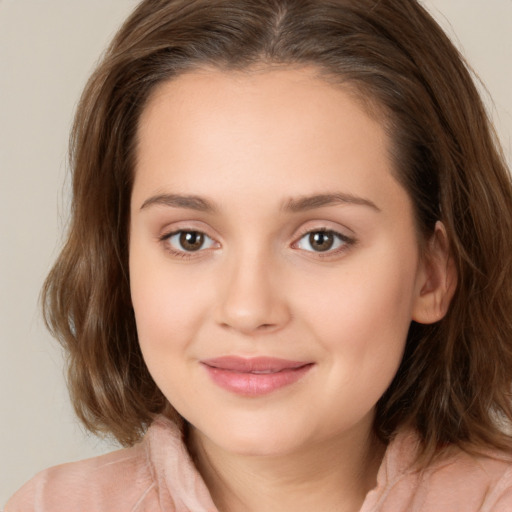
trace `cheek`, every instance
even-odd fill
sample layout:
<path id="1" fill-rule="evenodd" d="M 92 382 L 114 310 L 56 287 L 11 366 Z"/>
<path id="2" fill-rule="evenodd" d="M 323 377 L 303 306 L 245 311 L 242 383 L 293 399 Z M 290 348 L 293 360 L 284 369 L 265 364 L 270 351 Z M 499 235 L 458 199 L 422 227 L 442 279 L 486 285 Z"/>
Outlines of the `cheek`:
<path id="1" fill-rule="evenodd" d="M 416 287 L 416 260 L 413 256 L 406 262 L 392 252 L 383 251 L 370 258 L 358 258 L 357 265 L 348 264 L 338 275 L 331 275 L 323 281 L 311 282 L 308 294 L 305 289 L 295 290 L 294 297 L 299 299 L 307 297 L 297 308 L 304 312 L 305 328 L 314 333 L 316 339 L 331 360 L 332 379 L 342 378 L 349 388 L 371 393 L 377 400 L 388 386 L 396 371 L 401 360 L 411 319 Z"/>
<path id="2" fill-rule="evenodd" d="M 201 305 L 201 287 L 194 286 L 194 277 L 190 276 L 190 272 L 170 272 L 171 267 L 161 255 L 156 256 L 151 252 L 137 246 L 136 242 L 131 244 L 130 261 L 130 272 L 131 294 L 137 326 L 139 341 L 144 354 L 148 358 L 176 350 L 187 345 L 199 328 L 204 309 Z"/>
<path id="3" fill-rule="evenodd" d="M 189 382 L 188 370 L 191 362 L 190 356 L 193 351 L 193 342 L 200 328 L 204 314 L 197 286 L 191 286 L 189 279 L 180 279 L 180 273 L 169 274 L 169 266 L 155 258 L 151 261 L 152 255 L 139 252 L 134 247 L 130 256 L 130 272 L 132 300 L 136 320 L 139 343 L 146 365 L 155 382 L 169 401 L 179 410 L 187 410 L 187 400 L 195 401 L 191 398 L 198 391 L 187 387 L 184 391 L 183 383 Z"/>
<path id="4" fill-rule="evenodd" d="M 302 288 L 293 294 L 300 302 L 303 298 L 301 309 L 311 311 L 310 319 L 325 332 L 331 332 L 324 338 L 331 339 L 343 334 L 359 338 L 365 333 L 372 333 L 370 337 L 388 332 L 403 331 L 403 326 L 410 323 L 415 293 L 414 266 L 409 263 L 378 261 L 360 261 L 357 267 L 351 265 L 334 275 L 330 274 L 323 279 L 318 278 L 310 283 L 305 282 Z"/>

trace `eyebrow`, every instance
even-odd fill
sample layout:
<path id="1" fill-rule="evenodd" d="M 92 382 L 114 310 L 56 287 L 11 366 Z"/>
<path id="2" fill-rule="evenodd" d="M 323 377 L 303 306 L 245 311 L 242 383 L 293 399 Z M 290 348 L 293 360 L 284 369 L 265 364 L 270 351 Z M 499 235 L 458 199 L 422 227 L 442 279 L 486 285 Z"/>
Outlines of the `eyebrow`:
<path id="1" fill-rule="evenodd" d="M 158 194 L 145 200 L 140 209 L 142 210 L 154 205 L 168 206 L 169 207 L 190 209 L 203 212 L 212 213 L 216 211 L 216 208 L 210 202 L 203 198 L 198 196 L 192 195 L 168 194 Z"/>
<path id="2" fill-rule="evenodd" d="M 369 207 L 378 212 L 382 211 L 377 205 L 368 199 L 350 194 L 342 193 L 331 193 L 329 194 L 319 194 L 308 196 L 300 197 L 296 199 L 291 199 L 286 202 L 283 209 L 286 211 L 297 212 L 305 211 L 322 207 L 343 204 L 349 204 Z"/>
<path id="3" fill-rule="evenodd" d="M 370 200 L 350 194 L 342 193 L 332 193 L 328 194 L 318 194 L 296 198 L 292 198 L 284 203 L 282 210 L 290 212 L 301 212 L 323 207 L 344 204 L 349 204 L 369 207 L 377 212 L 381 211 L 379 207 Z M 209 213 L 213 213 L 218 210 L 211 202 L 199 196 L 192 195 L 170 194 L 159 194 L 146 199 L 140 209 L 142 210 L 155 205 L 189 209 Z"/>

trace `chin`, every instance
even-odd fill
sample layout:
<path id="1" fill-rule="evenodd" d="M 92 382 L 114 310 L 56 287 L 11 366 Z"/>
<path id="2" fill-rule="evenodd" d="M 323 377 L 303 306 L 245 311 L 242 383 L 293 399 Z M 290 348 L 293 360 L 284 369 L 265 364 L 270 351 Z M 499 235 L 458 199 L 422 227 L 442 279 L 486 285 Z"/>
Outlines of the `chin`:
<path id="1" fill-rule="evenodd" d="M 268 457 L 286 455 L 300 448 L 305 442 L 303 429 L 301 435 L 289 428 L 284 423 L 270 424 L 270 422 L 253 420 L 252 422 L 225 422 L 216 428 L 195 428 L 198 437 L 207 440 L 215 445 L 223 451 L 241 456 Z"/>

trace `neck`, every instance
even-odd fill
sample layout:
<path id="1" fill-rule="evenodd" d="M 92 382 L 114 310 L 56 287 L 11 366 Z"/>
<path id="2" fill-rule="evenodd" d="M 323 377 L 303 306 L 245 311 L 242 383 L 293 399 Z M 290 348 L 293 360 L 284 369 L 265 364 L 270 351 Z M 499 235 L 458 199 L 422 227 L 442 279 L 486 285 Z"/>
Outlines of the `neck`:
<path id="1" fill-rule="evenodd" d="M 371 431 L 350 433 L 340 437 L 310 445 L 305 449 L 291 453 L 267 456 L 249 456 L 230 453 L 217 446 L 193 428 L 189 437 L 189 446 L 198 468 L 220 512 L 277 512 L 321 510 L 325 512 L 355 512 L 359 511 L 367 493 L 376 486 L 376 477 L 385 448 L 375 437 Z"/>

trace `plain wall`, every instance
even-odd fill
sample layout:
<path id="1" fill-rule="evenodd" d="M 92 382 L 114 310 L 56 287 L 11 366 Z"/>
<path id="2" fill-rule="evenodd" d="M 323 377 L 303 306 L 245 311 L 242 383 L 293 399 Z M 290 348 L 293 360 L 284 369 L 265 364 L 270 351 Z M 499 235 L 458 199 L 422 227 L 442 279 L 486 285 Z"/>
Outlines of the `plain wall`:
<path id="1" fill-rule="evenodd" d="M 0 408 L 0 508 L 14 491 L 35 473 L 45 467 L 102 453 L 114 447 L 85 434 L 73 416 L 64 383 L 62 355 L 59 348 L 44 329 L 38 307 L 38 296 L 44 278 L 57 254 L 66 220 L 69 199 L 66 157 L 68 134 L 74 108 L 84 83 L 105 46 L 123 19 L 137 3 L 133 0 L 0 0 Z M 486 85 L 494 101 L 494 106 L 488 101 L 509 162 L 512 158 L 512 0 L 427 0 L 426 4 L 461 49 Z"/>

